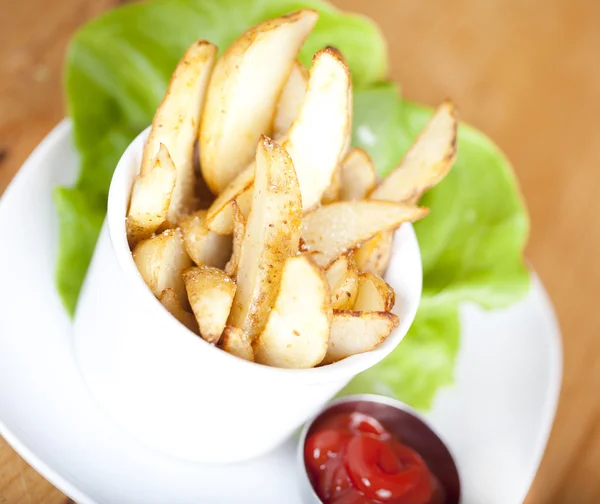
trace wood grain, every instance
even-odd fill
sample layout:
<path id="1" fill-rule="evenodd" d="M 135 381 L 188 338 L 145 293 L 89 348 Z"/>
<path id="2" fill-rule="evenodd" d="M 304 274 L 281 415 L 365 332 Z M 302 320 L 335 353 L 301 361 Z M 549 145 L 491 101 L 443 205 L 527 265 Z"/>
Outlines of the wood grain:
<path id="1" fill-rule="evenodd" d="M 412 0 L 337 0 L 338 6 L 370 15 L 380 24 L 389 42 L 391 58 L 390 76 L 401 84 L 405 96 L 433 105 L 450 95 L 460 107 L 462 118 L 485 131 L 501 146 L 512 160 L 531 215 L 532 227 L 527 254 L 542 277 L 557 308 L 564 335 L 565 365 L 563 390 L 552 438 L 526 504 L 600 503 L 600 402 L 597 395 L 600 388 L 600 312 L 595 305 L 600 297 L 600 225 L 596 222 L 600 215 L 600 135 L 598 126 L 600 77 L 600 2 L 585 0 L 431 0 L 416 2 Z M 22 0 L 3 4 L 0 24 L 0 193 L 5 187 L 29 152 L 64 114 L 61 92 L 60 66 L 67 41 L 78 25 L 117 2 L 114 0 Z M 0 503 L 65 503 L 65 498 L 15 454 L 7 444 L 0 440 Z"/>

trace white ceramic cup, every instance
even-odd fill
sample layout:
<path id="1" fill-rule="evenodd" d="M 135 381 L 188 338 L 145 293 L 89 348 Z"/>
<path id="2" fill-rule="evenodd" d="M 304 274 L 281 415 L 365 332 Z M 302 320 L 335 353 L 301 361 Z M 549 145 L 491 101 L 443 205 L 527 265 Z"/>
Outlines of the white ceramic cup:
<path id="1" fill-rule="evenodd" d="M 121 158 L 112 179 L 109 195 L 107 216 L 77 305 L 74 328 L 74 345 L 78 366 L 92 394 L 114 418 L 142 442 L 170 455 L 194 461 L 216 463 L 240 461 L 268 452 L 288 437 L 359 373 L 380 361 L 398 345 L 413 321 L 421 295 L 422 271 L 419 248 L 412 226 L 406 223 L 396 232 L 392 259 L 386 278 L 395 289 L 397 302 L 394 311 L 400 318 L 400 325 L 377 349 L 322 367 L 298 370 L 282 369 L 251 363 L 228 354 L 198 337 L 173 318 L 153 295 L 138 272 L 127 243 L 125 220 L 132 184 L 139 170 L 143 148 L 148 134 L 147 129 L 135 139 Z"/>

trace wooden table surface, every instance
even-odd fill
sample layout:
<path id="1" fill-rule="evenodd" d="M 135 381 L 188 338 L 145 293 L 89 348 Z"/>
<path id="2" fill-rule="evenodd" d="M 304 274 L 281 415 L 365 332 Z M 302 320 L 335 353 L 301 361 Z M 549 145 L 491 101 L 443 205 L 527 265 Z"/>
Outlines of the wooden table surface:
<path id="1" fill-rule="evenodd" d="M 597 306 L 600 295 L 600 141 L 600 2 L 592 0 L 385 0 L 336 0 L 341 7 L 368 14 L 380 24 L 390 44 L 392 77 L 402 84 L 404 95 L 433 105 L 449 95 L 460 107 L 461 117 L 486 132 L 504 149 L 513 163 L 531 214 L 532 228 L 527 255 L 541 275 L 557 309 L 564 336 L 565 359 L 564 382 L 557 418 L 546 454 L 526 504 L 556 503 L 597 504 L 600 500 L 600 312 Z M 36 144 L 64 116 L 60 68 L 66 44 L 74 30 L 86 20 L 119 2 L 115 0 L 3 0 L 0 18 L 0 194 Z M 0 503 L 62 503 L 68 500 L 33 470 L 0 437 Z"/>

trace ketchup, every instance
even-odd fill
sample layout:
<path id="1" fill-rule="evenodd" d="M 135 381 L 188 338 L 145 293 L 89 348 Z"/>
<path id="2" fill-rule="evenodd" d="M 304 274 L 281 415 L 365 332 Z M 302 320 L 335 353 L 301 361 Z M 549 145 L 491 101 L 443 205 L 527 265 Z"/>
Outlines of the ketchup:
<path id="1" fill-rule="evenodd" d="M 440 485 L 418 453 L 395 438 L 373 417 L 357 412 L 336 414 L 319 425 L 319 429 L 307 439 L 304 449 L 305 462 L 312 485 L 321 500 L 327 504 L 443 504 L 444 498 Z"/>

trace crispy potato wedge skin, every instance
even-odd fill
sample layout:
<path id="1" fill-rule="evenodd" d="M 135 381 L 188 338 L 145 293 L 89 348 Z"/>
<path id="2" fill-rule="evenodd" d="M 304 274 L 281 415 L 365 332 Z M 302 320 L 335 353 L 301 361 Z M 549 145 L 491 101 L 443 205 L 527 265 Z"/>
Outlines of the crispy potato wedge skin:
<path id="1" fill-rule="evenodd" d="M 358 291 L 356 301 L 353 310 L 362 312 L 371 311 L 391 311 L 395 304 L 395 290 L 381 278 L 371 273 L 363 273 L 358 274 Z"/>
<path id="2" fill-rule="evenodd" d="M 236 286 L 232 279 L 220 269 L 206 266 L 202 266 L 187 269 L 183 274 L 186 289 L 191 307 L 199 327 L 201 337 L 211 343 L 217 343 L 226 325 L 235 293 Z"/>
<path id="3" fill-rule="evenodd" d="M 225 267 L 225 273 L 234 278 L 237 273 L 242 245 L 244 239 L 246 224 L 246 220 L 235 199 L 232 203 L 233 219 L 234 223 L 233 236 L 233 248 L 231 256 Z"/>
<path id="4" fill-rule="evenodd" d="M 373 190 L 376 186 L 377 178 L 374 165 L 371 159 L 365 151 L 359 148 L 353 148 L 344 159 L 340 168 L 340 195 L 339 199 L 344 201 L 365 199 Z"/>
<path id="5" fill-rule="evenodd" d="M 159 300 L 164 307 L 181 323 L 190 330 L 196 334 L 199 334 L 198 325 L 193 314 L 184 310 L 174 290 L 172 289 L 166 289 L 159 295 Z"/>
<path id="6" fill-rule="evenodd" d="M 253 344 L 255 362 L 267 365 L 284 368 L 311 368 L 320 363 L 327 352 L 332 312 L 328 283 L 322 271 L 305 255 L 287 258 L 281 276 L 280 288 L 264 329 Z"/>
<path id="7" fill-rule="evenodd" d="M 197 266 L 205 265 L 220 268 L 224 268 L 231 255 L 232 249 L 232 242 L 231 237 L 218 234 L 209 230 L 206 225 L 206 210 L 200 210 L 184 218 L 180 222 L 180 226 L 183 235 L 185 248 L 188 254 Z"/>
<path id="8" fill-rule="evenodd" d="M 305 212 L 317 206 L 321 201 L 324 193 L 331 184 L 336 169 L 342 157 L 351 124 L 351 79 L 349 69 L 338 51 L 331 48 L 325 48 L 315 54 L 310 72 L 306 94 L 298 115 L 290 128 L 283 146 L 292 158 L 301 189 L 303 208 Z"/>
<path id="9" fill-rule="evenodd" d="M 342 255 L 338 258 L 325 269 L 325 273 L 331 292 L 331 301 L 333 309 L 341 310 L 348 309 L 352 309 L 355 303 L 358 290 L 358 271 L 351 251 Z"/>
<path id="10" fill-rule="evenodd" d="M 392 313 L 384 312 L 334 311 L 331 328 L 331 333 L 327 353 L 321 364 L 329 364 L 343 359 L 350 356 L 372 350 L 384 341 L 399 324 L 398 317 Z"/>
<path id="11" fill-rule="evenodd" d="M 284 86 L 278 101 L 273 122 L 273 135 L 275 140 L 278 141 L 285 135 L 298 115 L 306 94 L 309 73 L 307 69 L 300 61 L 296 60 Z"/>
<path id="12" fill-rule="evenodd" d="M 187 268 L 192 265 L 192 261 L 186 251 L 184 246 L 182 234 L 179 229 L 171 229 L 139 243 L 133 250 L 133 258 L 142 277 L 153 293 L 158 298 L 165 289 L 172 289 L 182 304 L 186 303 L 187 297 L 182 272 Z"/>
<path id="13" fill-rule="evenodd" d="M 252 340 L 261 333 L 265 325 L 269 309 L 272 307 L 280 277 L 285 260 L 298 252 L 301 218 L 301 198 L 299 184 L 289 155 L 278 145 L 264 136 L 258 144 L 256 159 L 256 171 L 251 210 L 247 222 L 238 265 L 237 278 L 238 287 L 228 323 L 240 328 L 249 335 Z"/>
<path id="14" fill-rule="evenodd" d="M 200 128 L 199 149 L 202 173 L 208 185 L 215 194 L 220 193 L 252 160 L 260 134 L 271 134 L 272 122 L 278 100 L 299 51 L 318 18 L 317 11 L 305 9 L 258 24 L 248 30 L 232 43 L 216 64 L 210 82 Z"/>
<path id="15" fill-rule="evenodd" d="M 410 205 L 379 201 L 351 201 L 340 202 L 324 205 L 312 212 L 304 216 L 301 236 L 304 242 L 304 246 L 319 266 L 326 267 L 343 253 L 360 245 L 379 233 L 395 229 L 405 222 L 412 222 L 425 216 L 429 210 Z"/>
<path id="16" fill-rule="evenodd" d="M 240 329 L 229 325 L 225 327 L 220 345 L 223 350 L 231 354 L 248 361 L 254 362 L 254 353 L 248 336 Z"/>
<path id="17" fill-rule="evenodd" d="M 391 230 L 378 234 L 354 250 L 354 255 L 358 270 L 364 272 L 370 272 L 383 277 L 391 259 L 393 244 L 393 238 L 394 234 Z"/>
<path id="18" fill-rule="evenodd" d="M 152 169 L 152 162 L 158 151 L 160 144 L 164 144 L 169 152 L 177 171 L 177 179 L 170 202 L 166 221 L 172 226 L 184 215 L 193 209 L 195 202 L 194 190 L 195 184 L 194 161 L 194 147 L 198 134 L 198 129 L 209 79 L 215 63 L 217 52 L 217 47 L 205 41 L 196 41 L 186 52 L 175 69 L 163 100 L 154 117 L 148 140 L 142 157 L 141 174 L 144 175 Z"/>
<path id="19" fill-rule="evenodd" d="M 457 128 L 457 117 L 452 102 L 446 100 L 437 110 L 417 139 L 398 166 L 388 175 L 370 195 L 370 199 L 399 202 L 416 203 L 424 192 L 441 181 L 450 170 L 456 158 Z"/>
<path id="20" fill-rule="evenodd" d="M 133 185 L 126 225 L 128 241 L 131 248 L 141 241 L 150 237 L 166 221 L 170 203 L 177 177 L 177 171 L 165 145 L 160 143 L 160 147 L 151 167 L 144 174 L 140 173 L 136 178 Z"/>

